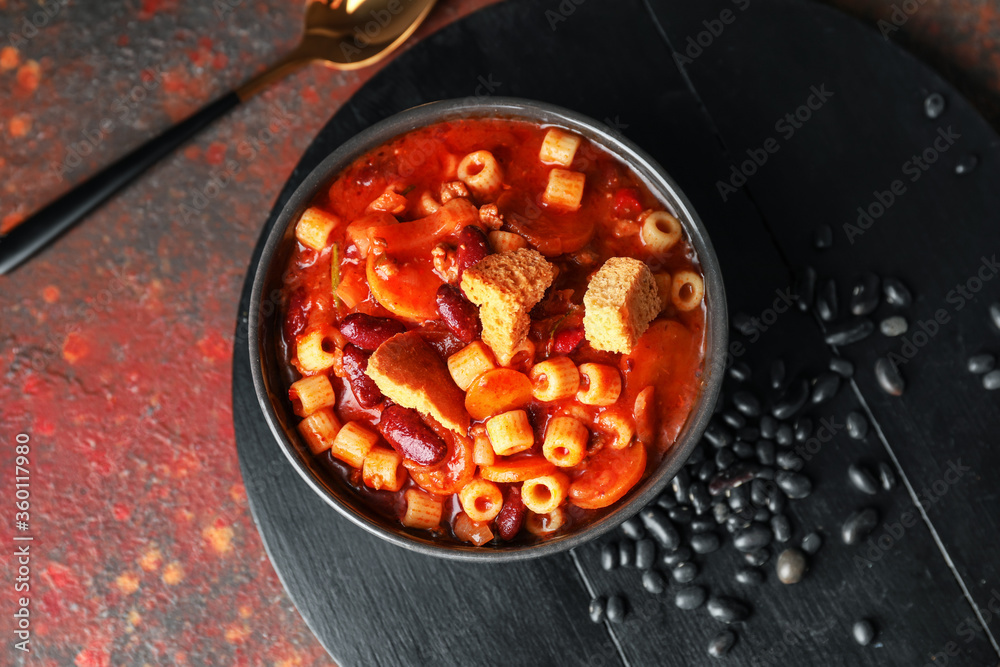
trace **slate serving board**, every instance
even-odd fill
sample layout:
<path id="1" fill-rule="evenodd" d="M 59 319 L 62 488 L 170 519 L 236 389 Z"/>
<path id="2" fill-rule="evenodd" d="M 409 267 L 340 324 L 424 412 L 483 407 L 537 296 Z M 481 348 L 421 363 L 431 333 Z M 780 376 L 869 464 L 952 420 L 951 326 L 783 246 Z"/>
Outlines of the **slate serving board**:
<path id="1" fill-rule="evenodd" d="M 940 79 L 866 27 L 819 5 L 791 0 L 603 3 L 514 1 L 485 9 L 417 44 L 363 87 L 317 136 L 276 203 L 262 239 L 283 203 L 310 169 L 346 138 L 394 112 L 435 99 L 499 94 L 539 99 L 573 108 L 618 128 L 662 163 L 691 198 L 713 236 L 726 281 L 730 312 L 762 316 L 791 285 L 789 269 L 806 262 L 839 281 L 844 302 L 849 279 L 865 269 L 900 276 L 916 292 L 916 303 L 904 313 L 914 325 L 947 303 L 947 291 L 978 269 L 978 257 L 1000 247 L 998 139 L 982 119 Z M 856 380 L 814 414 L 841 420 L 848 410 L 864 409 L 878 426 L 860 443 L 840 432 L 817 452 L 805 469 L 817 486 L 812 496 L 791 506 L 796 541 L 815 528 L 827 541 L 802 583 L 785 587 L 772 575 L 755 591 L 741 590 L 732 578 L 737 556 L 729 549 L 698 559 L 703 586 L 750 600 L 754 615 L 736 627 L 740 640 L 726 660 L 738 665 L 1000 665 L 1000 616 L 987 608 L 1000 583 L 994 474 L 1000 460 L 994 441 L 1000 422 L 997 400 L 963 370 L 965 357 L 984 348 L 1000 353 L 1000 336 L 990 330 L 985 305 L 1000 295 L 1000 280 L 986 285 L 903 367 L 909 386 L 902 398 L 889 398 L 876 387 L 871 370 L 876 355 L 898 349 L 900 339 L 874 338 L 841 351 L 859 365 Z M 279 577 L 318 638 L 340 665 L 710 665 L 704 646 L 721 627 L 702 610 L 684 613 L 672 605 L 673 588 L 660 597 L 643 592 L 636 570 L 603 571 L 598 565 L 599 545 L 528 563 L 488 567 L 435 560 L 384 544 L 343 519 L 300 480 L 269 435 L 253 394 L 246 344 L 249 280 L 242 298 L 234 359 L 234 418 L 242 470 L 253 514 Z M 790 373 L 819 373 L 832 355 L 816 319 L 789 311 L 744 344 L 739 359 L 763 375 L 770 359 L 782 357 Z M 893 523 L 958 459 L 971 468 L 887 549 L 871 553 L 841 544 L 837 536 L 842 519 L 861 506 L 877 506 L 884 522 Z M 931 143 L 941 125 L 952 125 L 961 136 L 853 245 L 842 227 L 902 174 L 902 162 Z M 864 497 L 846 485 L 846 466 L 856 460 L 891 461 L 908 484 L 876 497 Z M 772 136 L 780 147 L 724 202 L 718 184 Z M 590 596 L 627 595 L 630 611 L 623 624 L 592 625 L 585 613 Z M 791 136 L 775 124 L 825 84 L 832 93 Z M 863 649 L 850 641 L 850 623 L 861 616 L 874 619 L 880 631 L 874 644 Z M 923 116 L 922 99 L 932 90 L 945 94 L 948 108 L 936 122 Z M 835 230 L 834 248 L 818 253 L 809 243 L 820 222 Z M 979 156 L 976 170 L 959 178 L 953 163 L 969 152 Z M 687 40 L 708 42 L 693 58 Z"/>

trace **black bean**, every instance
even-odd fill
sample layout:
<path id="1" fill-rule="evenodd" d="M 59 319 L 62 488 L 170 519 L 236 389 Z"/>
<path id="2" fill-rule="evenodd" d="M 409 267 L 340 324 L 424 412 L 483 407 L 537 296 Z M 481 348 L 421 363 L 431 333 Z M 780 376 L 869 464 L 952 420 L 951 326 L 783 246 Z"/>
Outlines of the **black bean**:
<path id="1" fill-rule="evenodd" d="M 718 524 L 724 524 L 730 515 L 728 504 L 724 503 L 717 503 L 713 505 L 713 517 Z"/>
<path id="2" fill-rule="evenodd" d="M 940 117 L 944 112 L 946 108 L 946 99 L 939 93 L 935 92 L 929 94 L 924 100 L 924 112 L 927 118 L 934 120 Z"/>
<path id="3" fill-rule="evenodd" d="M 729 368 L 729 376 L 738 382 L 746 382 L 750 380 L 752 373 L 750 367 L 744 362 L 736 362 Z"/>
<path id="4" fill-rule="evenodd" d="M 755 442 L 760 436 L 760 430 L 755 426 L 745 426 L 737 431 L 737 440 L 745 442 Z"/>
<path id="5" fill-rule="evenodd" d="M 791 499 L 801 499 L 807 497 L 812 492 L 812 484 L 808 477 L 797 472 L 791 472 L 782 470 L 776 474 L 775 481 L 785 494 Z"/>
<path id="6" fill-rule="evenodd" d="M 647 507 L 640 512 L 640 517 L 649 532 L 656 541 L 667 550 L 672 551 L 676 549 L 680 544 L 680 535 L 676 528 L 662 509 Z"/>
<path id="7" fill-rule="evenodd" d="M 618 566 L 618 546 L 614 543 L 606 543 L 602 546 L 600 556 L 602 568 L 607 571 L 614 569 Z"/>
<path id="8" fill-rule="evenodd" d="M 980 354 L 968 358 L 967 367 L 969 371 L 975 374 L 983 374 L 992 371 L 995 366 L 995 357 L 990 354 Z"/>
<path id="9" fill-rule="evenodd" d="M 621 596 L 613 595 L 608 598 L 606 606 L 606 612 L 607 620 L 613 623 L 619 623 L 623 621 L 627 612 L 625 600 Z"/>
<path id="10" fill-rule="evenodd" d="M 728 503 L 730 507 L 734 512 L 738 512 L 748 507 L 750 503 L 749 492 L 749 486 L 743 485 L 733 488 L 727 491 Z"/>
<path id="11" fill-rule="evenodd" d="M 772 415 L 779 420 L 789 419 L 803 407 L 808 399 L 810 390 L 809 383 L 804 379 L 800 378 L 792 383 L 782 394 L 774 404 L 772 408 Z"/>
<path id="12" fill-rule="evenodd" d="M 824 339 L 828 345 L 843 346 L 855 343 L 865 339 L 873 333 L 875 326 L 873 322 L 869 318 L 863 317 L 859 317 L 835 324 L 828 327 Z"/>
<path id="13" fill-rule="evenodd" d="M 732 316 L 731 323 L 736 330 L 745 336 L 752 336 L 756 330 L 756 327 L 749 315 L 745 313 L 737 312 Z"/>
<path id="14" fill-rule="evenodd" d="M 820 287 L 817 293 L 815 309 L 817 314 L 823 322 L 830 322 L 836 319 L 839 313 L 839 310 L 836 281 L 832 279 L 827 279 Z"/>
<path id="15" fill-rule="evenodd" d="M 589 616 L 591 621 L 595 623 L 599 623 L 603 621 L 605 617 L 606 605 L 606 600 L 602 595 L 591 600 L 589 604 Z"/>
<path id="16" fill-rule="evenodd" d="M 671 573 L 674 580 L 683 584 L 689 583 L 695 579 L 698 573 L 698 568 L 693 562 L 687 561 L 679 563 L 672 568 Z"/>
<path id="17" fill-rule="evenodd" d="M 746 419 L 742 414 L 735 410 L 731 409 L 726 409 L 721 414 L 722 420 L 728 425 L 734 429 L 738 430 L 746 425 Z"/>
<path id="18" fill-rule="evenodd" d="M 988 310 L 992 324 L 998 330 L 1000 330 L 1000 302 L 993 302 L 988 308 Z"/>
<path id="19" fill-rule="evenodd" d="M 738 459 L 731 449 L 722 449 L 717 452 L 714 460 L 717 468 L 721 471 L 727 469 L 734 464 Z"/>
<path id="20" fill-rule="evenodd" d="M 694 517 L 694 510 L 689 506 L 677 506 L 668 511 L 668 515 L 670 519 L 676 523 L 685 524 L 691 523 Z"/>
<path id="21" fill-rule="evenodd" d="M 724 596 L 711 596 L 707 603 L 707 608 L 710 615 L 716 620 L 728 624 L 742 621 L 747 619 L 750 615 L 750 608 L 745 602 L 732 598 Z"/>
<path id="22" fill-rule="evenodd" d="M 734 393 L 732 397 L 733 406 L 747 417 L 755 418 L 759 416 L 761 412 L 761 405 L 759 399 L 752 393 L 746 390 L 741 390 Z"/>
<path id="23" fill-rule="evenodd" d="M 709 460 L 703 462 L 698 468 L 695 475 L 698 480 L 704 482 L 708 482 L 714 475 L 717 469 L 714 460 Z"/>
<path id="24" fill-rule="evenodd" d="M 782 423 L 778 427 L 775 437 L 777 444 L 783 446 L 789 446 L 794 441 L 794 431 L 792 426 L 786 423 Z"/>
<path id="25" fill-rule="evenodd" d="M 814 231 L 814 247 L 817 249 L 823 249 L 830 248 L 833 244 L 833 230 L 831 226 L 827 224 L 820 224 Z"/>
<path id="26" fill-rule="evenodd" d="M 707 650 L 709 656 L 715 658 L 721 658 L 727 655 L 734 645 L 737 639 L 736 633 L 726 630 L 714 636 L 709 642 Z"/>
<path id="27" fill-rule="evenodd" d="M 858 278 L 852 288 L 849 300 L 849 309 L 852 314 L 858 316 L 867 315 L 874 311 L 880 300 L 880 279 L 875 273 L 867 272 Z"/>
<path id="28" fill-rule="evenodd" d="M 890 491 L 894 489 L 896 484 L 896 477 L 893 469 L 887 462 L 879 462 L 878 467 L 879 478 L 882 488 L 886 491 Z"/>
<path id="29" fill-rule="evenodd" d="M 809 265 L 796 271 L 793 276 L 793 280 L 791 292 L 796 301 L 796 305 L 801 312 L 807 312 L 812 308 L 815 292 L 817 277 L 816 270 Z"/>
<path id="30" fill-rule="evenodd" d="M 671 569 L 678 564 L 682 562 L 690 561 L 693 556 L 693 552 L 688 547 L 684 546 L 679 548 L 675 551 L 664 553 L 661 559 L 662 564 L 666 567 Z"/>
<path id="31" fill-rule="evenodd" d="M 764 466 L 759 469 L 757 474 L 757 478 L 763 480 L 773 480 L 775 475 L 775 468 L 768 466 Z"/>
<path id="32" fill-rule="evenodd" d="M 678 505 L 678 503 L 671 490 L 660 494 L 657 498 L 655 505 L 660 508 L 668 510 Z"/>
<path id="33" fill-rule="evenodd" d="M 757 441 L 755 449 L 757 460 L 761 465 L 768 466 L 775 465 L 776 453 L 775 443 L 770 440 L 761 439 Z"/>
<path id="34" fill-rule="evenodd" d="M 814 380 L 813 385 L 811 398 L 812 404 L 821 404 L 833 398 L 839 389 L 841 379 L 839 375 L 831 371 L 828 371 L 821 374 Z"/>
<path id="35" fill-rule="evenodd" d="M 646 570 L 650 568 L 654 565 L 656 558 L 656 548 L 655 544 L 651 539 L 645 538 L 636 542 L 635 547 L 635 568 L 642 570 Z"/>
<path id="36" fill-rule="evenodd" d="M 707 592 L 703 587 L 694 585 L 682 588 L 677 591 L 674 602 L 677 607 L 683 610 L 693 610 L 702 606 L 707 598 Z"/>
<path id="37" fill-rule="evenodd" d="M 619 542 L 618 549 L 618 555 L 619 565 L 622 567 L 632 567 L 635 563 L 635 543 L 626 537 Z"/>
<path id="38" fill-rule="evenodd" d="M 858 619 L 852 626 L 852 635 L 856 643 L 862 646 L 868 646 L 873 640 L 876 633 L 875 628 L 872 622 L 866 619 Z"/>
<path id="39" fill-rule="evenodd" d="M 900 396 L 903 392 L 905 388 L 905 382 L 896 365 L 884 357 L 880 357 L 875 364 L 875 375 L 879 385 L 887 394 L 895 396 Z"/>
<path id="40" fill-rule="evenodd" d="M 744 554 L 744 561 L 748 564 L 754 567 L 759 567 L 766 563 L 770 556 L 770 552 L 765 548 L 750 552 Z"/>
<path id="41" fill-rule="evenodd" d="M 764 582 L 765 577 L 763 572 L 759 568 L 753 567 L 745 567 L 738 570 L 735 575 L 735 580 L 742 585 L 758 585 Z"/>
<path id="42" fill-rule="evenodd" d="M 767 507 L 772 513 L 777 514 L 783 512 L 786 508 L 788 503 L 787 498 L 780 488 L 776 484 L 770 486 L 769 490 Z"/>
<path id="43" fill-rule="evenodd" d="M 735 455 L 740 459 L 745 461 L 754 458 L 756 453 L 754 446 L 747 442 L 739 441 L 733 444 L 732 450 Z"/>
<path id="44" fill-rule="evenodd" d="M 691 522 L 691 531 L 696 534 L 713 530 L 718 523 L 712 518 L 698 517 Z"/>
<path id="45" fill-rule="evenodd" d="M 692 550 L 697 554 L 708 554 L 716 551 L 721 547 L 721 542 L 717 533 L 713 532 L 700 532 L 691 536 L 690 542 Z"/>
<path id="46" fill-rule="evenodd" d="M 753 520 L 760 523 L 768 523 L 771 518 L 771 514 L 767 508 L 759 508 L 754 511 Z"/>
<path id="47" fill-rule="evenodd" d="M 759 423 L 760 433 L 762 438 L 770 440 L 774 440 L 778 427 L 778 421 L 771 415 L 767 414 L 762 416 Z"/>
<path id="48" fill-rule="evenodd" d="M 648 592 L 655 595 L 662 594 L 666 587 L 666 581 L 660 573 L 654 570 L 646 570 L 642 576 L 642 584 L 644 589 Z"/>
<path id="49" fill-rule="evenodd" d="M 880 322 L 879 327 L 882 334 L 887 337 L 897 337 L 906 333 L 908 329 L 908 321 L 903 317 L 898 315 L 885 318 Z"/>
<path id="50" fill-rule="evenodd" d="M 883 292 L 887 303 L 892 306 L 903 308 L 909 307 L 912 302 L 912 296 L 910 291 L 898 278 L 888 277 L 883 280 Z"/>
<path id="51" fill-rule="evenodd" d="M 688 497 L 690 485 L 690 475 L 686 468 L 682 468 L 675 476 L 671 483 L 671 487 L 679 504 L 686 504 L 688 501 Z"/>
<path id="52" fill-rule="evenodd" d="M 802 469 L 805 463 L 803 459 L 794 452 L 794 450 L 782 450 L 776 454 L 776 463 L 782 470 L 791 471 L 798 471 Z"/>
<path id="53" fill-rule="evenodd" d="M 726 519 L 726 530 L 732 534 L 736 534 L 752 525 L 752 515 L 748 512 L 746 513 L 733 513 Z"/>
<path id="54" fill-rule="evenodd" d="M 822 538 L 817 532 L 811 532 L 802 539 L 801 547 L 804 552 L 808 554 L 814 554 L 818 552 L 822 545 Z"/>
<path id="55" fill-rule="evenodd" d="M 645 529 L 641 521 L 637 517 L 633 516 L 621 524 L 621 529 L 627 537 L 633 540 L 637 540 L 642 539 L 645 535 Z"/>
<path id="56" fill-rule="evenodd" d="M 978 155 L 971 153 L 966 153 L 959 157 L 954 166 L 954 173 L 957 175 L 962 176 L 972 172 L 978 166 L 979 160 Z"/>
<path id="57" fill-rule="evenodd" d="M 867 434 L 869 425 L 865 416 L 860 411 L 851 411 L 846 418 L 846 427 L 849 437 L 856 440 L 863 440 Z"/>
<path id="58" fill-rule="evenodd" d="M 730 446 L 735 439 L 732 431 L 724 425 L 713 421 L 705 428 L 704 437 L 714 448 L 722 448 Z"/>
<path id="59" fill-rule="evenodd" d="M 809 417 L 801 416 L 796 419 L 794 426 L 795 430 L 795 437 L 796 441 L 803 442 L 811 436 L 813 432 L 813 422 Z"/>
<path id="60" fill-rule="evenodd" d="M 689 499 L 694 508 L 696 514 L 701 515 L 709 511 L 712 504 L 712 500 L 705 484 L 699 481 L 696 481 L 691 484 L 689 492 Z"/>
<path id="61" fill-rule="evenodd" d="M 777 359 L 771 362 L 769 372 L 770 385 L 774 389 L 779 389 L 784 383 L 786 375 L 786 369 L 784 361 L 781 359 Z"/>
<path id="62" fill-rule="evenodd" d="M 991 391 L 1000 389 L 1000 370 L 994 370 L 987 373 L 982 377 L 982 384 L 985 389 Z"/>
<path id="63" fill-rule="evenodd" d="M 750 552 L 755 551 L 770 544 L 773 538 L 773 535 L 769 527 L 758 523 L 754 523 L 740 532 L 734 537 L 733 544 L 736 549 L 743 552 Z"/>
<path id="64" fill-rule="evenodd" d="M 845 378 L 851 378 L 854 373 L 854 364 L 850 361 L 841 357 L 834 357 L 830 359 L 829 365 L 829 369 Z"/>
<path id="65" fill-rule="evenodd" d="M 855 488 L 864 493 L 871 495 L 875 495 L 878 490 L 878 484 L 873 474 L 865 467 L 857 463 L 852 463 L 848 469 L 848 476 L 851 483 Z"/>
<path id="66" fill-rule="evenodd" d="M 768 486 L 763 480 L 755 479 L 750 483 L 751 499 L 751 503 L 757 507 L 766 507 L 768 500 Z"/>
<path id="67" fill-rule="evenodd" d="M 876 510 L 872 508 L 866 508 L 852 513 L 843 524 L 841 534 L 843 540 L 845 544 L 852 545 L 860 542 L 866 538 L 876 526 L 878 522 L 878 514 Z"/>
<path id="68" fill-rule="evenodd" d="M 692 468 L 693 471 L 698 464 L 702 463 L 707 458 L 707 448 L 702 441 L 694 448 L 686 463 L 687 467 Z"/>
<path id="69" fill-rule="evenodd" d="M 800 581 L 806 569 L 807 565 L 805 555 L 797 549 L 793 548 L 788 548 L 781 553 L 778 558 L 776 564 L 776 571 L 778 578 L 782 583 L 789 584 L 793 584 Z"/>
<path id="70" fill-rule="evenodd" d="M 785 514 L 779 514 L 771 518 L 771 529 L 774 535 L 775 540 L 782 543 L 786 542 L 790 539 L 792 531 L 790 520 Z"/>
<path id="71" fill-rule="evenodd" d="M 742 485 L 752 481 L 760 471 L 760 466 L 754 463 L 744 461 L 735 465 L 729 464 L 709 481 L 707 489 L 710 495 L 717 496 L 728 490 Z"/>

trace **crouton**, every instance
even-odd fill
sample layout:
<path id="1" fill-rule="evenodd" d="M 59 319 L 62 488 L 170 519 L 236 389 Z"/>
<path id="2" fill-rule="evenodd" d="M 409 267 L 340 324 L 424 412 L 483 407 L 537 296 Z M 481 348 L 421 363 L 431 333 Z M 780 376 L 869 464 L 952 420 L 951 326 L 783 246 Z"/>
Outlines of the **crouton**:
<path id="1" fill-rule="evenodd" d="M 366 373 L 376 384 L 384 395 L 393 402 L 432 417 L 445 427 L 465 436 L 470 426 L 470 417 L 464 406 L 464 394 L 453 381 L 443 360 L 423 339 L 416 331 L 409 331 L 394 336 L 380 345 L 369 359 Z"/>
<path id="2" fill-rule="evenodd" d="M 629 354 L 638 339 L 661 310 L 661 303 L 655 279 L 647 266 L 635 258 L 615 257 L 607 260 L 591 279 L 584 297 L 585 312 L 583 321 L 586 338 L 595 349 Z"/>
<path id="3" fill-rule="evenodd" d="M 541 300 L 555 276 L 554 268 L 535 250 L 521 248 L 516 250 L 489 255 L 465 271 L 461 281 L 461 287 L 467 298 L 480 307 L 480 316 L 483 330 L 482 339 L 490 346 L 501 365 L 508 365 L 518 347 L 526 340 L 530 325 L 529 310 Z"/>

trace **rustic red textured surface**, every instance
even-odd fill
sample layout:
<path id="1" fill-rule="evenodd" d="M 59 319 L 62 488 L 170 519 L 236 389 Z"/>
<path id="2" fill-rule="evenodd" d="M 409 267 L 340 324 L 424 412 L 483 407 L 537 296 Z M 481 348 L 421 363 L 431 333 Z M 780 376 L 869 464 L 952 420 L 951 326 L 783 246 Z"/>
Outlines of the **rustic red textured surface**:
<path id="1" fill-rule="evenodd" d="M 327 657 L 297 615 L 268 563 L 248 511 L 234 448 L 230 394 L 230 364 L 238 295 L 253 245 L 276 194 L 315 133 L 374 70 L 344 74 L 314 66 L 300 72 L 196 138 L 18 273 L 0 280 L 0 371 L 0 462 L 3 474 L 3 544 L 11 544 L 15 435 L 31 436 L 31 561 L 32 665 L 172 664 L 327 665 Z M 0 200 L 0 220 L 9 227 L 63 190 L 238 82 L 294 44 L 302 10 L 277 2 L 180 3 L 175 0 L 149 0 L 113 8 L 99 2 L 47 3 L 51 17 L 29 0 L 0 0 Z M 892 35 L 955 80 L 991 119 L 1000 125 L 1000 22 L 993 2 L 926 0 Z M 443 0 L 420 37 L 491 0 Z M 871 23 L 892 17 L 891 0 L 834 0 Z M 4 642 L 4 665 L 20 659 L 9 642 Z M 4 548 L 4 572 L 13 572 L 12 549 Z M 17 596 L 9 585 L 3 599 L 8 609 Z M 238 173 L 228 174 L 228 161 L 237 160 Z"/>

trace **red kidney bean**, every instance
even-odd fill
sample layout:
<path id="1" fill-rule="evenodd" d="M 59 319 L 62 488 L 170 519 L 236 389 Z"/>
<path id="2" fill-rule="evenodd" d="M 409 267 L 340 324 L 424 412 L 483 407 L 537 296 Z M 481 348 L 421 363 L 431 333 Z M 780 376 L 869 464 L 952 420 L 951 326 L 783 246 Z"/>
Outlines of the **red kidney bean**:
<path id="1" fill-rule="evenodd" d="M 378 427 L 381 434 L 400 455 L 419 465 L 434 465 L 441 462 L 447 454 L 447 445 L 437 434 L 424 423 L 417 411 L 394 404 L 383 409 Z"/>
<path id="2" fill-rule="evenodd" d="M 478 262 L 491 253 L 487 238 L 483 231 L 478 227 L 470 225 L 463 228 L 459 236 L 459 241 L 456 254 L 456 261 L 458 269 L 458 278 L 460 281 L 464 271 Z"/>
<path id="3" fill-rule="evenodd" d="M 509 486 L 504 493 L 504 504 L 496 519 L 496 524 L 501 538 L 505 540 L 512 540 L 520 530 L 526 513 L 526 509 L 521 498 L 521 491 L 519 486 Z"/>
<path id="4" fill-rule="evenodd" d="M 563 354 L 570 354 L 581 343 L 584 337 L 584 329 L 581 327 L 574 327 L 560 330 L 554 335 L 553 348 L 555 352 Z"/>
<path id="5" fill-rule="evenodd" d="M 359 405 L 365 408 L 370 408 L 379 404 L 384 398 L 376 383 L 365 373 L 370 355 L 354 345 L 349 343 L 343 348 L 342 364 L 352 391 Z"/>
<path id="6" fill-rule="evenodd" d="M 339 327 L 342 334 L 353 344 L 360 348 L 369 352 L 373 352 L 384 342 L 393 336 L 406 331 L 405 326 L 400 322 L 391 318 L 377 317 L 363 313 L 352 313 L 343 318 Z"/>
<path id="7" fill-rule="evenodd" d="M 312 305 L 305 290 L 300 287 L 293 292 L 289 298 L 287 309 L 288 314 L 285 321 L 285 340 L 293 345 L 296 338 L 306 327 L 308 323 L 308 315 Z"/>
<path id="8" fill-rule="evenodd" d="M 436 296 L 437 311 L 450 331 L 463 342 L 470 343 L 479 335 L 481 328 L 478 308 L 464 297 L 458 288 L 445 283 L 438 290 Z"/>

